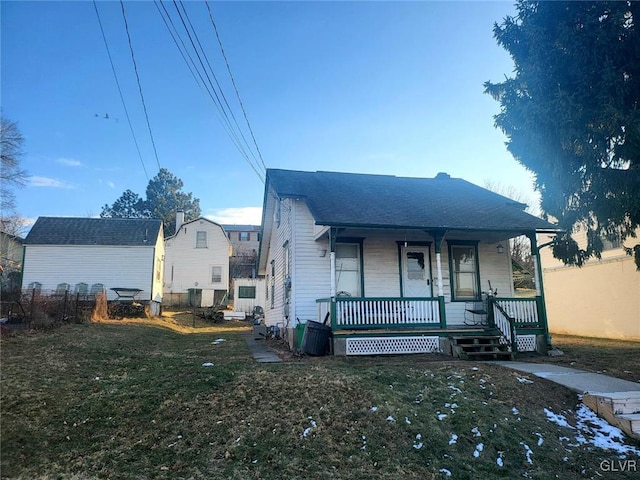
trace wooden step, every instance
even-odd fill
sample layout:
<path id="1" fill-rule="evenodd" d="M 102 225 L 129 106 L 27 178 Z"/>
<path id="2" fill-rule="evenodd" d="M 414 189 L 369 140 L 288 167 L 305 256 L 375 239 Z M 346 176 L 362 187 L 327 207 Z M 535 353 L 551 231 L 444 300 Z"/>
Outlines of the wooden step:
<path id="1" fill-rule="evenodd" d="M 468 359 L 476 359 L 481 360 L 492 359 L 496 359 L 508 360 L 513 359 L 513 353 L 509 351 L 486 351 L 482 352 L 462 352 L 459 358 Z"/>
<path id="2" fill-rule="evenodd" d="M 612 425 L 617 427 L 633 438 L 640 439 L 640 391 L 631 391 L 629 392 L 597 393 L 588 393 L 583 396 L 583 403 L 598 415 Z"/>

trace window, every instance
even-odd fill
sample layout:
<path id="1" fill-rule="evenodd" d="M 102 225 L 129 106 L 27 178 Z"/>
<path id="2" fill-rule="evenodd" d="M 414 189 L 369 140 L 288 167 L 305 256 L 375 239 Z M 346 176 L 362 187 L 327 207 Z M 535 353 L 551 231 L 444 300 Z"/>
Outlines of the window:
<path id="1" fill-rule="evenodd" d="M 256 298 L 256 287 L 254 286 L 239 286 L 238 289 L 238 298 L 243 298 L 252 299 Z"/>
<path id="2" fill-rule="evenodd" d="M 211 269 L 211 283 L 221 283 L 222 281 L 222 267 L 220 266 L 212 266 Z"/>
<path id="3" fill-rule="evenodd" d="M 603 246 L 603 251 L 611 250 L 621 248 L 623 243 L 621 237 L 620 232 L 616 232 L 612 235 L 601 235 L 601 239 Z"/>
<path id="4" fill-rule="evenodd" d="M 449 256 L 452 294 L 452 300 L 474 300 L 479 298 L 479 287 L 478 266 L 477 245 L 473 244 L 453 244 L 449 243 Z"/>
<path id="5" fill-rule="evenodd" d="M 410 280 L 425 280 L 425 256 L 424 252 L 417 252 L 409 251 L 406 253 L 407 257 L 407 278 Z"/>
<path id="6" fill-rule="evenodd" d="M 205 231 L 197 231 L 196 234 L 196 248 L 207 248 L 207 232 Z"/>
<path id="7" fill-rule="evenodd" d="M 250 239 L 250 233 L 248 232 L 239 232 L 239 240 L 242 241 L 249 241 Z"/>
<path id="8" fill-rule="evenodd" d="M 340 244 L 336 244 L 336 290 L 337 294 L 347 294 L 353 297 L 357 297 L 361 296 L 361 282 L 360 259 L 360 245 L 357 243 L 344 243 Z"/>

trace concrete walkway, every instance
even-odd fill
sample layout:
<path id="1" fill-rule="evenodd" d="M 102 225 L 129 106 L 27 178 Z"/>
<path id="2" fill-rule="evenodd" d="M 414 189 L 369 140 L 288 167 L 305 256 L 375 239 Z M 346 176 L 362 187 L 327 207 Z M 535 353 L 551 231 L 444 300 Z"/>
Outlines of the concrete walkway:
<path id="1" fill-rule="evenodd" d="M 246 343 L 254 358 L 256 362 L 261 363 L 275 363 L 282 362 L 282 359 L 271 349 L 267 346 L 264 340 L 255 340 L 252 334 L 245 336 Z"/>
<path id="2" fill-rule="evenodd" d="M 590 393 L 595 394 L 622 392 L 640 392 L 640 383 L 633 382 L 612 377 L 605 375 L 551 364 L 505 361 L 492 362 L 492 363 L 540 377 L 562 385 L 580 394 Z"/>

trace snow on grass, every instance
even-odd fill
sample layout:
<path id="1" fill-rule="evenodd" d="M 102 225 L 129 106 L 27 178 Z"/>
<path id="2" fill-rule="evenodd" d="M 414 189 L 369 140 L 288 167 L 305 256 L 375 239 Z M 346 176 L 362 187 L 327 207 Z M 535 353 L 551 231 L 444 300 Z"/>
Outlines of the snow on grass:
<path id="1" fill-rule="evenodd" d="M 536 436 L 538 436 L 538 440 L 537 445 L 540 446 L 543 444 L 544 440 L 542 434 L 539 433 L 535 433 Z"/>
<path id="2" fill-rule="evenodd" d="M 423 442 L 421 441 L 422 437 L 422 436 L 419 432 L 416 436 L 416 439 L 413 444 L 413 448 L 417 450 L 422 448 L 423 446 Z"/>
<path id="3" fill-rule="evenodd" d="M 392 423 L 396 422 L 395 418 L 392 416 L 390 415 L 386 418 L 387 422 L 391 422 Z"/>
<path id="4" fill-rule="evenodd" d="M 409 424 L 410 426 L 411 422 L 407 416 L 405 416 L 405 422 L 408 426 Z"/>
<path id="5" fill-rule="evenodd" d="M 517 377 L 518 382 L 522 384 L 530 384 L 534 383 L 533 381 L 523 377 Z"/>
<path id="6" fill-rule="evenodd" d="M 477 444 L 473 454 L 474 458 L 478 458 L 483 450 L 484 450 L 484 444 L 482 443 L 478 443 L 480 444 Z"/>
<path id="7" fill-rule="evenodd" d="M 505 452 L 499 451 L 498 454 L 498 456 L 496 460 L 496 464 L 500 467 L 503 467 L 504 465 L 503 459 L 504 453 Z"/>
<path id="8" fill-rule="evenodd" d="M 519 444 L 523 446 L 525 450 L 525 454 L 527 462 L 527 463 L 532 464 L 533 464 L 533 462 L 531 458 L 531 456 L 533 453 L 533 452 L 528 445 L 523 442 L 519 442 L 521 443 Z"/>
<path id="9" fill-rule="evenodd" d="M 449 472 L 449 470 L 445 468 L 441 468 L 439 471 L 444 474 L 446 475 L 444 476 L 450 477 L 452 475 L 450 470 Z"/>
<path id="10" fill-rule="evenodd" d="M 376 406 L 372 406 L 370 409 L 371 412 L 376 412 L 378 409 L 378 407 Z"/>
<path id="11" fill-rule="evenodd" d="M 313 420 L 314 419 L 310 416 L 306 418 L 310 421 L 310 426 L 306 428 L 303 432 L 301 436 L 302 438 L 306 438 L 311 432 L 313 429 L 317 428 L 317 423 Z"/>
<path id="12" fill-rule="evenodd" d="M 458 435 L 454 433 L 452 433 L 449 441 L 449 445 L 453 445 L 457 443 L 458 437 Z"/>
<path id="13" fill-rule="evenodd" d="M 519 414 L 519 410 L 514 406 L 512 409 L 512 413 L 515 415 L 518 415 Z"/>
<path id="14" fill-rule="evenodd" d="M 475 435 L 473 436 L 480 437 L 481 435 L 481 434 L 478 427 L 476 426 L 470 431 Z"/>
<path id="15" fill-rule="evenodd" d="M 204 367 L 210 367 L 214 366 L 214 363 L 210 362 L 206 362 L 201 365 Z"/>
<path id="16" fill-rule="evenodd" d="M 219 338 L 214 341 L 210 343 L 213 345 L 217 345 L 226 341 L 226 339 L 220 338 Z"/>
<path id="17" fill-rule="evenodd" d="M 437 416 L 438 420 L 440 421 L 444 420 L 448 416 L 447 414 L 439 413 Z"/>
<path id="18" fill-rule="evenodd" d="M 361 450 L 366 450 L 367 446 L 366 436 L 364 435 L 362 435 L 362 445 Z"/>

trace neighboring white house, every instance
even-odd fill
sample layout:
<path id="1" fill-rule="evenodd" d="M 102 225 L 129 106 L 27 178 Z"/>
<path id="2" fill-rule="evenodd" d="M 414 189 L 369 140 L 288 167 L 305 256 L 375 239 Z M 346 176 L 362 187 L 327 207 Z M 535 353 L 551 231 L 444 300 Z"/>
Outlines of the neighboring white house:
<path id="1" fill-rule="evenodd" d="M 162 302 L 162 286 L 164 247 L 162 221 L 155 219 L 75 218 L 65 217 L 39 217 L 24 240 L 23 289 L 64 290 L 83 293 L 106 289 L 108 301 L 119 298 L 113 288 L 140 289 L 135 299 L 139 301 L 153 301 L 158 303 Z"/>
<path id="2" fill-rule="evenodd" d="M 1 290 L 3 294 L 8 294 L 20 287 L 20 278 L 22 269 L 23 253 L 23 238 L 0 230 L 0 278 Z"/>
<path id="3" fill-rule="evenodd" d="M 184 223 L 184 212 L 178 212 L 176 223 L 176 232 L 165 239 L 164 305 L 188 305 L 198 307 L 206 307 L 218 304 L 224 300 L 229 288 L 229 270 L 230 242 L 222 226 L 212 221 L 202 217 Z"/>
<path id="4" fill-rule="evenodd" d="M 593 337 L 634 340 L 640 340 L 640 272 L 638 272 L 633 258 L 624 252 L 622 241 L 615 239 L 602 239 L 604 248 L 600 259 L 592 258 L 586 261 L 582 267 L 566 265 L 554 257 L 550 248 L 541 249 L 541 257 L 550 331 L 554 333 Z M 581 248 L 587 248 L 586 230 L 582 229 L 572 235 Z M 548 237 L 538 239 L 542 245 L 551 239 Z M 628 243 L 633 244 L 638 238 L 632 238 Z"/>
<path id="5" fill-rule="evenodd" d="M 558 231 L 555 226 L 524 212 L 524 205 L 460 179 L 441 173 L 435 178 L 405 178 L 392 176 L 321 172 L 305 172 L 269 169 L 267 173 L 263 209 L 263 233 L 259 253 L 259 274 L 266 277 L 265 323 L 282 327 L 289 335 L 289 343 L 294 345 L 299 322 L 330 320 L 335 353 L 346 354 L 425 352 L 441 349 L 452 336 L 470 334 L 495 333 L 521 350 L 543 349 L 549 342 L 541 281 L 535 298 L 514 298 L 512 266 L 508 249 L 509 239 L 524 234 L 531 240 L 533 255 L 537 260 L 536 233 Z M 491 288 L 496 294 L 489 301 L 484 294 Z"/>

